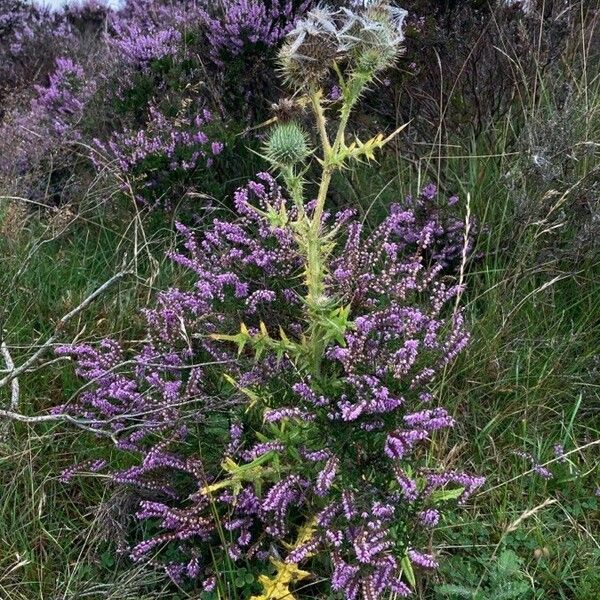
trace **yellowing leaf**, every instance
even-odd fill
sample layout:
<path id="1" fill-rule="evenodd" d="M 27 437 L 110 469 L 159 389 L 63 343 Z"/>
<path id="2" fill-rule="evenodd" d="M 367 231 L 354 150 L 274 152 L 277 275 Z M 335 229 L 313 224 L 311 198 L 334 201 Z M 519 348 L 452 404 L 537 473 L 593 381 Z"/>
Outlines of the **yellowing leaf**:
<path id="1" fill-rule="evenodd" d="M 283 543 L 288 549 L 292 550 L 301 546 L 312 540 L 313 537 L 316 530 L 316 518 L 314 517 L 300 528 L 298 532 L 297 538 L 295 544 L 291 544 Z"/>
<path id="2" fill-rule="evenodd" d="M 289 564 L 274 559 L 270 559 L 276 569 L 276 573 L 273 576 L 261 575 L 258 579 L 263 588 L 263 593 L 258 596 L 252 596 L 249 600 L 298 600 L 296 596 L 291 592 L 289 586 L 310 576 L 309 572 L 299 569 L 297 564 Z"/>
<path id="3" fill-rule="evenodd" d="M 213 484 L 201 488 L 202 493 L 207 494 L 211 494 L 225 488 L 231 488 L 235 496 L 241 492 L 243 483 L 247 482 L 253 484 L 257 491 L 262 487 L 263 480 L 273 475 L 273 468 L 262 466 L 267 462 L 272 461 L 277 458 L 274 452 L 268 452 L 248 463 L 239 465 L 228 457 L 222 462 L 221 467 L 227 472 L 229 476 Z"/>
<path id="4" fill-rule="evenodd" d="M 276 569 L 276 573 L 272 577 L 265 575 L 258 576 L 259 582 L 263 587 L 264 593 L 259 596 L 253 596 L 249 600 L 297 600 L 297 597 L 290 591 L 289 585 L 310 577 L 311 573 L 300 569 L 296 563 L 285 563 L 272 558 L 271 561 Z M 316 518 L 313 518 L 299 529 L 295 544 L 284 544 L 287 548 L 292 549 L 297 548 L 307 543 L 313 538 L 316 527 Z"/>
<path id="5" fill-rule="evenodd" d="M 238 357 L 242 353 L 245 346 L 252 338 L 245 324 L 242 322 L 240 326 L 240 333 L 235 335 L 217 334 L 211 334 L 210 338 L 220 341 L 224 341 L 231 342 L 237 344 L 238 348 Z"/>
<path id="6" fill-rule="evenodd" d="M 252 409 L 255 405 L 261 401 L 260 396 L 254 392 L 249 388 L 241 386 L 239 384 L 235 379 L 228 374 L 224 374 L 223 376 L 228 382 L 245 395 L 250 399 L 250 402 L 246 409 L 246 413 L 247 412 Z"/>

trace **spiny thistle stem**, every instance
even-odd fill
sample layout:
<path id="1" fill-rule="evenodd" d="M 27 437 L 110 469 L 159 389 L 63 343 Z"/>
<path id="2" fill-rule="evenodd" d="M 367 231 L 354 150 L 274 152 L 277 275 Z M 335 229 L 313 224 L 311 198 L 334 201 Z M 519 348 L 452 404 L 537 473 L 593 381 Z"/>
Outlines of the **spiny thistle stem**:
<path id="1" fill-rule="evenodd" d="M 322 91 L 311 94 L 311 101 L 318 131 L 319 130 L 323 156 L 321 175 L 316 203 L 312 221 L 306 233 L 307 263 L 306 267 L 307 275 L 306 281 L 308 290 L 307 295 L 307 302 L 311 316 L 312 325 L 309 338 L 311 360 L 315 374 L 319 374 L 323 351 L 323 336 L 322 327 L 318 325 L 324 309 L 329 306 L 325 297 L 325 254 L 323 246 L 322 227 L 323 214 L 333 172 L 335 167 L 331 160 L 335 155 L 335 150 L 330 144 L 326 129 L 326 120 L 321 100 Z M 346 127 L 347 118 L 340 123 L 336 138 L 344 136 L 340 129 Z"/>
<path id="2" fill-rule="evenodd" d="M 331 146 L 326 129 L 326 119 L 323 107 L 321 103 L 322 93 L 321 89 L 311 93 L 310 96 L 311 103 L 316 117 L 316 122 L 325 156 L 331 150 Z"/>
<path id="3" fill-rule="evenodd" d="M 314 374 L 319 374 L 324 347 L 325 327 L 329 312 L 336 309 L 333 299 L 327 297 L 326 285 L 327 261 L 332 241 L 323 231 L 323 217 L 328 194 L 334 172 L 343 168 L 349 160 L 373 156 L 373 151 L 384 144 L 382 134 L 363 144 L 357 142 L 348 148 L 345 138 L 350 116 L 364 90 L 374 79 L 377 72 L 392 65 L 398 53 L 398 47 L 403 39 L 402 24 L 407 12 L 383 4 L 363 13 L 317 8 L 291 32 L 279 56 L 282 68 L 288 80 L 303 97 L 313 112 L 321 157 L 317 160 L 321 166 L 317 197 L 312 216 L 308 218 L 304 210 L 304 201 L 302 185 L 292 168 L 281 170 L 289 192 L 298 208 L 298 217 L 295 228 L 298 245 L 304 257 L 306 293 L 305 301 L 308 311 L 307 353 Z M 302 145 L 302 135 L 292 125 L 286 129 L 282 125 L 273 135 L 267 145 L 269 157 L 281 168 L 294 157 L 300 163 L 309 156 L 295 150 L 294 143 Z M 324 75 L 332 69 L 338 77 L 343 99 L 338 115 L 337 131 L 331 141 L 327 129 L 326 106 L 323 89 Z M 341 64 L 347 65 L 347 74 L 342 73 Z"/>

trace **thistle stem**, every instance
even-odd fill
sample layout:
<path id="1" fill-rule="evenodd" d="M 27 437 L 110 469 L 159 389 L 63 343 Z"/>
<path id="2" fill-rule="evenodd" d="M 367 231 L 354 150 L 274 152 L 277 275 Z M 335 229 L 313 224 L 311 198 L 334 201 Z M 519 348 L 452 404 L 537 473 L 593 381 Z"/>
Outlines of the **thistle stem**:
<path id="1" fill-rule="evenodd" d="M 321 103 L 322 92 L 320 90 L 310 93 L 310 98 L 313 109 L 315 115 L 317 128 L 321 141 L 325 158 L 331 150 L 331 146 L 326 129 L 326 119 L 323 107 Z"/>
<path id="2" fill-rule="evenodd" d="M 307 294 L 306 301 L 308 306 L 310 326 L 309 333 L 309 352 L 314 375 L 320 374 L 325 334 L 322 323 L 324 312 L 332 307 L 325 296 L 326 250 L 322 233 L 322 219 L 333 172 L 343 164 L 343 152 L 345 145 L 345 133 L 351 112 L 366 82 L 360 79 L 349 83 L 354 83 L 353 90 L 344 84 L 344 102 L 340 112 L 340 119 L 333 146 L 329 139 L 326 128 L 326 119 L 322 101 L 322 90 L 315 90 L 309 94 L 322 148 L 323 157 L 320 162 L 322 169 L 315 209 L 311 220 L 303 233 L 306 256 L 306 276 Z"/>

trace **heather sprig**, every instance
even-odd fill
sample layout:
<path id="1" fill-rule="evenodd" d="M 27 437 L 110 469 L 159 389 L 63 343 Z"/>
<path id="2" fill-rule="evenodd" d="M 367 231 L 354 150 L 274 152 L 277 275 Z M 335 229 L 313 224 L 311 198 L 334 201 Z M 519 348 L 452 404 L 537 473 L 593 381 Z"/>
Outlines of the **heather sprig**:
<path id="1" fill-rule="evenodd" d="M 119 132 L 114 132 L 106 142 L 94 140 L 96 152 L 91 156 L 100 171 L 108 164 L 115 168 L 134 185 L 137 198 L 143 203 L 158 203 L 169 207 L 171 198 L 165 197 L 168 189 L 171 195 L 181 187 L 189 187 L 194 176 L 211 168 L 216 157 L 223 151 L 224 145 L 221 141 L 210 138 L 206 130 L 213 120 L 213 114 L 198 101 L 191 104 L 182 101 L 183 107 L 175 117 L 169 116 L 158 107 L 151 105 L 148 110 L 148 118 L 144 127 L 134 130 L 127 128 Z"/>

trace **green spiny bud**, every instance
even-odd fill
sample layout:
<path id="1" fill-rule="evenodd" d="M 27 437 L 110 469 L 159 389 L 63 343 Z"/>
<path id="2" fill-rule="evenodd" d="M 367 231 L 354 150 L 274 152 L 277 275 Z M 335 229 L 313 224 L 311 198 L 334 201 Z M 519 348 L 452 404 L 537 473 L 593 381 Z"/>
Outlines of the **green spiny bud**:
<path id="1" fill-rule="evenodd" d="M 310 152 L 307 135 L 296 122 L 290 122 L 277 124 L 272 130 L 264 150 L 266 157 L 271 161 L 279 165 L 290 166 L 303 161 L 309 156 Z"/>

